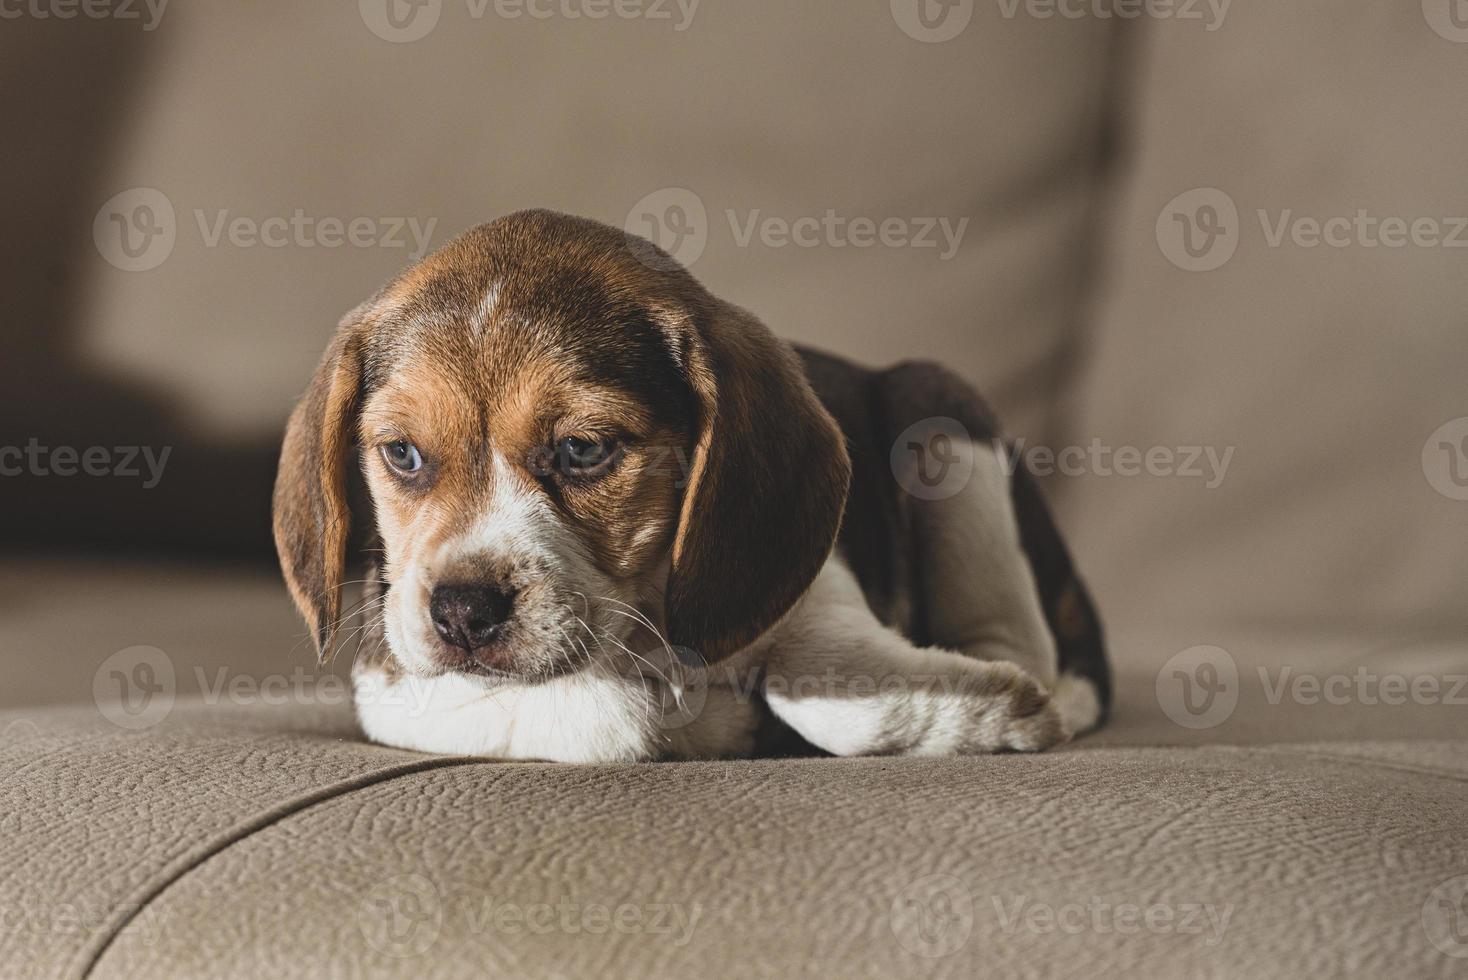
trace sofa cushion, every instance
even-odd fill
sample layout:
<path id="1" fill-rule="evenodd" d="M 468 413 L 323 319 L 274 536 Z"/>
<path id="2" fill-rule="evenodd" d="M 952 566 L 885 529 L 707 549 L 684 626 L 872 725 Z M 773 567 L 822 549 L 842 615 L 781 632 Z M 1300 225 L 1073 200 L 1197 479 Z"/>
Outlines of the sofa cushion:
<path id="1" fill-rule="evenodd" d="M 340 713 L 185 705 L 145 733 L 118 731 L 89 712 L 56 712 L 35 723 L 0 715 L 0 797 L 8 826 L 0 838 L 0 886 L 8 919 L 0 944 L 6 968 L 21 975 L 174 976 L 505 974 L 552 977 L 822 972 L 827 975 L 1186 975 L 1288 977 L 1324 971 L 1450 977 L 1468 951 L 1449 918 L 1468 874 L 1460 830 L 1468 811 L 1461 741 L 1150 749 L 1077 746 L 1054 755 L 932 760 L 801 760 L 574 767 L 421 756 L 357 743 Z"/>
<path id="2" fill-rule="evenodd" d="M 1468 404 L 1462 379 L 1468 375 L 1467 189 L 1458 162 L 1468 155 L 1468 128 L 1449 122 L 1460 117 L 1465 45 L 1449 40 L 1448 2 L 1361 4 L 1305 0 L 1289 3 L 1235 3 L 1216 32 L 1179 20 L 1143 24 L 1129 110 L 1132 162 L 1109 211 L 1093 358 L 1075 395 L 1069 445 L 1171 451 L 1197 446 L 1231 458 L 1221 475 L 1206 460 L 1175 456 L 1152 469 L 1131 461 L 1119 476 L 1114 456 L 1049 486 L 1112 623 L 1164 625 L 1190 634 L 1179 650 L 1239 623 L 1309 634 L 1351 633 L 1363 644 L 1390 646 L 1416 634 L 1463 635 L 1468 619 L 1462 584 L 1468 577 Z"/>
<path id="3" fill-rule="evenodd" d="M 472 225 L 520 208 L 546 206 L 645 231 L 646 215 L 689 227 L 700 250 L 676 250 L 716 292 L 756 311 L 780 334 L 879 362 L 920 355 L 939 357 L 996 391 L 1021 425 L 1039 425 L 1049 384 L 1076 324 L 1074 279 L 1092 190 L 1113 24 L 1095 20 L 1044 23 L 980 3 L 952 18 L 963 30 L 941 44 L 889 3 L 631 0 L 579 17 L 580 3 L 455 2 L 414 5 L 421 36 L 385 24 L 382 3 L 294 6 L 268 18 L 219 0 L 171 7 L 153 32 L 117 24 L 104 60 L 73 57 L 109 27 L 62 34 L 44 21 L 16 22 L 16 58 L 38 49 L 114 86 L 130 125 L 114 133 L 96 119 L 85 186 L 64 186 L 69 219 L 56 244 L 78 259 L 65 281 L 18 276 L 26 290 L 65 289 L 82 299 L 35 329 L 38 344 L 166 394 L 195 430 L 233 438 L 276 432 L 337 319 L 419 252 Z M 93 217 L 111 197 L 136 187 L 159 191 L 153 214 L 171 213 L 171 248 L 135 271 L 114 267 L 93 243 Z M 321 223 L 370 222 L 364 245 Z M 26 183 L 25 215 L 60 204 Z M 82 93 L 66 91 L 56 108 L 88 115 Z M 118 214 L 148 202 L 135 195 L 115 202 Z M 34 177 L 45 187 L 51 162 L 37 158 Z M 10 108 L 31 126 L 31 109 Z"/>

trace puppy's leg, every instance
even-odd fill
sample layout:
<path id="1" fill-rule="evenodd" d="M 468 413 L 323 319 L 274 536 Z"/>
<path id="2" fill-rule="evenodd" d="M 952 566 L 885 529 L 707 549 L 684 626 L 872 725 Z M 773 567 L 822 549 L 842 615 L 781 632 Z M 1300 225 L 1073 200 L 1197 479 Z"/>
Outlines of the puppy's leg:
<path id="1" fill-rule="evenodd" d="M 1034 574 L 1023 548 L 1011 494 L 1010 479 L 999 445 L 955 440 L 950 449 L 950 465 L 971 469 L 971 476 L 955 495 L 939 500 L 913 500 L 914 516 L 922 531 L 922 560 L 930 636 L 935 644 L 987 661 L 1010 661 L 1053 690 L 1058 668 L 1057 646 L 1046 622 Z"/>
<path id="2" fill-rule="evenodd" d="M 904 754 L 913 755 L 974 754 L 1008 750 L 1039 751 L 1064 741 L 1067 735 L 1043 685 L 1013 664 L 983 661 L 945 650 L 917 647 L 879 622 L 868 608 L 854 576 L 838 560 L 829 561 L 800 605 L 773 631 L 763 652 L 765 697 L 773 712 L 812 744 L 838 755 Z"/>

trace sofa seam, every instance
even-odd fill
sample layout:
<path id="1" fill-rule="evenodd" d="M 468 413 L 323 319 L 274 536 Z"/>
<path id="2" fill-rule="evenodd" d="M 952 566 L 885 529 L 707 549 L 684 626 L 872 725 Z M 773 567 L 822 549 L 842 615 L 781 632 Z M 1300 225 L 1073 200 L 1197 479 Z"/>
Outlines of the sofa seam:
<path id="1" fill-rule="evenodd" d="M 81 978 L 89 978 L 119 935 L 172 885 L 209 860 L 256 834 L 317 805 L 341 799 L 355 792 L 399 778 L 435 770 L 474 765 L 503 764 L 492 759 L 439 757 L 423 761 L 395 765 L 326 785 L 269 808 L 223 832 L 210 842 L 180 856 L 155 875 L 121 906 L 123 911 L 106 924 L 92 940 L 74 956 L 64 974 Z"/>

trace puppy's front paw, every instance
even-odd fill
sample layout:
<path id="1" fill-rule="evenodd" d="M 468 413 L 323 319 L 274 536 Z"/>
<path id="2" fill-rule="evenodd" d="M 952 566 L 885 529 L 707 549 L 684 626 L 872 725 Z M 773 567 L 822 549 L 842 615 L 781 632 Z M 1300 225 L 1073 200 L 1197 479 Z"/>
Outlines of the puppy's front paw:
<path id="1" fill-rule="evenodd" d="M 1071 738 L 1049 693 L 1033 676 L 1007 662 L 984 663 L 981 689 L 974 692 L 979 703 L 975 708 L 979 716 L 973 739 L 959 751 L 970 753 L 985 753 L 1005 751 L 1038 752 L 1063 744 Z"/>

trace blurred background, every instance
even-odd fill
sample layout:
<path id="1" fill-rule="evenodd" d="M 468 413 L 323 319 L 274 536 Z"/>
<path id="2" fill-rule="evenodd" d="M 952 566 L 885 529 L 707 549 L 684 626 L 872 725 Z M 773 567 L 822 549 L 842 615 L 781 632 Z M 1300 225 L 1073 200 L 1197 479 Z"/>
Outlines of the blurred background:
<path id="1" fill-rule="evenodd" d="M 1127 711 L 1157 713 L 1159 669 L 1192 649 L 1221 649 L 1248 681 L 1252 664 L 1353 672 L 1360 664 L 1443 677 L 1464 667 L 1468 557 L 1468 141 L 1468 4 L 1460 0 L 1150 0 L 370 0 L 288 4 L 0 1 L 0 150 L 5 348 L 0 364 L 0 500 L 7 527 L 0 569 L 0 705 L 85 701 L 106 658 L 138 645 L 164 650 L 182 692 L 220 674 L 315 670 L 303 630 L 280 585 L 269 535 L 269 496 L 281 428 L 338 318 L 396 271 L 466 227 L 537 205 L 588 216 L 658 239 L 716 293 L 754 310 L 779 334 L 875 365 L 916 357 L 939 359 L 976 383 L 995 405 L 1046 488 L 1111 629 Z M 1407 732 L 1462 724 L 1462 711 L 1329 713 L 1311 737 L 1335 726 Z M 1247 697 L 1256 721 L 1287 736 L 1295 716 Z"/>

